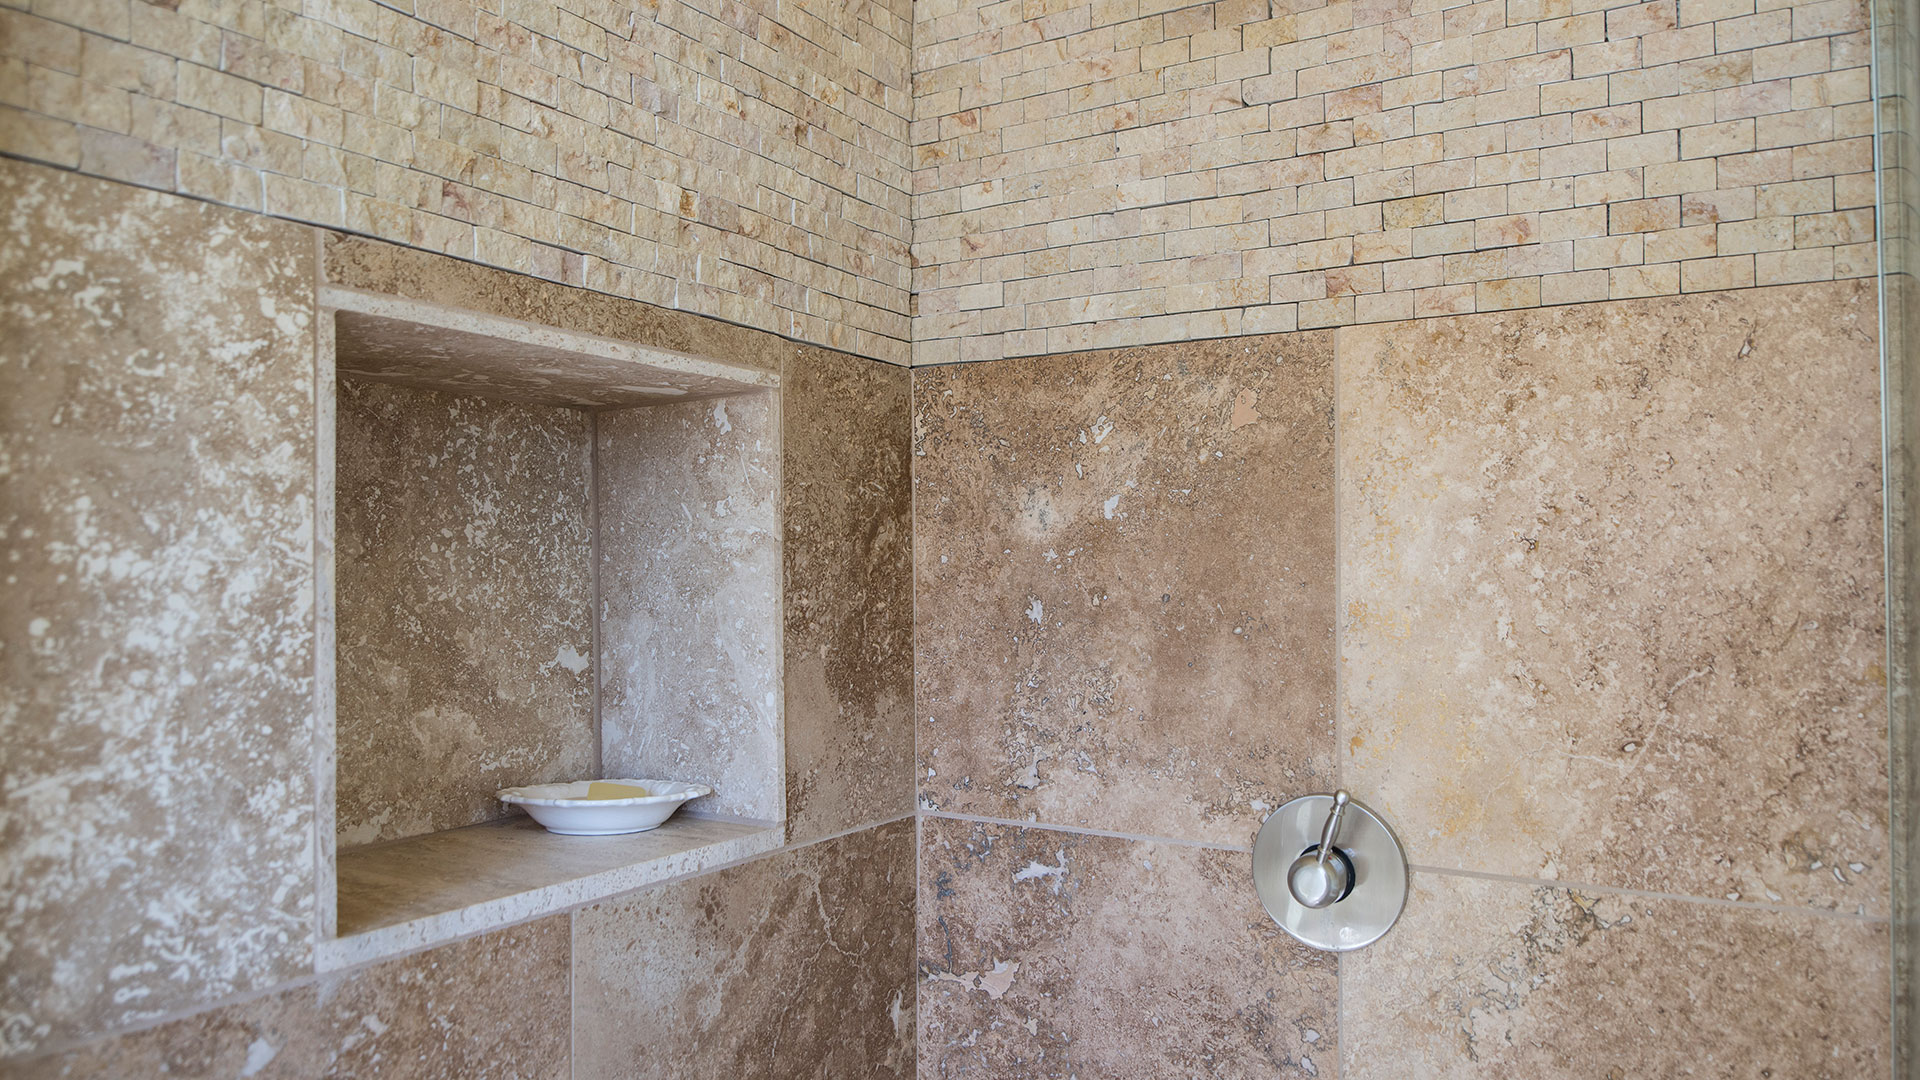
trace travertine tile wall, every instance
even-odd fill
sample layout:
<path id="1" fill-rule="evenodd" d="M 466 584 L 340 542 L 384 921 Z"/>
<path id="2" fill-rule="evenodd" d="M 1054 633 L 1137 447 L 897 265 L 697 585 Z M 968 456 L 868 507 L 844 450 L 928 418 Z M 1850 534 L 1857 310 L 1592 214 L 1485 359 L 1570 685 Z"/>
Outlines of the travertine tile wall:
<path id="1" fill-rule="evenodd" d="M 1395 823 L 1417 869 L 1405 925 L 1343 969 L 1344 1037 L 1354 1077 L 1574 1075 L 1595 1060 L 1639 1077 L 1681 1074 L 1680 1046 L 1701 1073 L 1829 1078 L 1889 1075 L 1888 765 L 1877 346 L 1873 284 L 1856 280 L 1340 329 L 1341 781 Z"/>
<path id="2" fill-rule="evenodd" d="M 914 1070 L 914 823 L 904 818 L 733 867 L 684 884 L 597 904 L 575 914 L 575 1076 L 581 1080 L 680 1080 L 697 1077 L 773 1080 L 910 1077 Z"/>
<path id="3" fill-rule="evenodd" d="M 8 958 L 0 1007 L 0 1073 L 25 1077 L 208 1075 L 431 1078 L 613 1076 L 713 1059 L 741 1077 L 907 1076 L 913 1069 L 911 734 L 899 690 L 907 685 L 908 412 L 874 408 L 907 399 L 906 369 L 562 285 L 14 161 L 0 161 L 0 290 L 9 296 L 0 343 L 0 542 L 14 604 L 0 605 L 0 725 L 10 792 L 0 806 L 0 869 L 10 901 L 0 934 Z M 748 362 L 784 374 L 780 438 L 797 483 L 782 490 L 787 613 L 780 646 L 812 663 L 807 697 L 786 712 L 796 792 L 790 845 L 753 863 L 359 970 L 314 977 L 316 854 L 314 701 L 316 253 L 329 281 Z M 834 655 L 864 625 L 879 632 L 870 651 Z M 618 990 L 636 969 L 647 973 L 645 1000 Z M 713 959 L 735 949 L 745 960 L 717 971 Z"/>
<path id="4" fill-rule="evenodd" d="M 1280 801 L 1329 782 L 1335 768 L 1333 737 L 1333 334 L 1324 331 L 945 368 L 915 373 L 916 670 L 920 801 L 928 809 L 1231 844 L 1241 843 Z"/>
<path id="5" fill-rule="evenodd" d="M 1343 776 L 1406 828 L 1411 859 L 1422 864 L 1886 917 L 1889 885 L 1884 603 L 1874 287 L 1863 280 L 1391 324 L 1340 331 Z"/>
<path id="6" fill-rule="evenodd" d="M 1241 1075 L 1460 1078 L 1717 1075 L 1846 1078 L 1890 1075 L 1888 780 L 1874 287 L 1844 280 L 956 365 L 915 371 L 921 1077 Z M 1279 938 L 1253 895 L 1248 848 L 1259 819 L 1280 800 L 1339 787 L 1383 812 L 1407 845 L 1415 873 L 1404 921 L 1378 944 L 1334 962 Z"/>
<path id="7" fill-rule="evenodd" d="M 1655 0 L 1646 4 L 1589 0 L 1229 0 L 1192 4 L 1170 0 L 925 0 L 915 6 L 915 362 L 944 362 L 1872 275 L 1874 186 L 1867 16 L 1864 0 Z"/>
<path id="8" fill-rule="evenodd" d="M 0 167 L 0 493 L 0 736 L 7 792 L 0 804 L 0 956 L 0 1058 L 272 985 L 311 970 L 315 913 L 314 666 L 314 334 L 311 231 L 287 223 L 3 160 Z"/>
<path id="9" fill-rule="evenodd" d="M 775 0 L 330 0 L 291 4 L 261 0 L 5 0 L 0 5 L 0 153 L 408 244 L 896 362 L 906 362 L 909 217 L 907 178 L 909 15 L 907 0 L 816 5 Z"/>
<path id="10" fill-rule="evenodd" d="M 1336 776 L 1333 333 L 1322 331 L 935 368 L 914 372 L 916 707 L 920 806 L 920 1074 L 925 1077 L 1014 1077 L 1333 1076 L 1338 1068 L 1338 970 L 1329 958 L 1293 943 L 1263 913 L 1244 850 L 1267 811 L 1293 796 L 1332 789 Z"/>

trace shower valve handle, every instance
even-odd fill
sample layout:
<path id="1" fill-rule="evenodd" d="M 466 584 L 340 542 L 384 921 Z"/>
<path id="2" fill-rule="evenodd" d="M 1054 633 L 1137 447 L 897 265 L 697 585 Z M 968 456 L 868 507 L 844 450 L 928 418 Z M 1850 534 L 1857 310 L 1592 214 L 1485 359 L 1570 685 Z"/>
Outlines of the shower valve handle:
<path id="1" fill-rule="evenodd" d="M 1351 798 L 1345 790 L 1336 793 L 1318 844 L 1296 858 L 1287 874 L 1288 888 L 1294 899 L 1307 908 L 1316 909 L 1328 907 L 1350 894 L 1354 883 L 1352 864 L 1346 855 L 1335 845 L 1343 815 Z"/>

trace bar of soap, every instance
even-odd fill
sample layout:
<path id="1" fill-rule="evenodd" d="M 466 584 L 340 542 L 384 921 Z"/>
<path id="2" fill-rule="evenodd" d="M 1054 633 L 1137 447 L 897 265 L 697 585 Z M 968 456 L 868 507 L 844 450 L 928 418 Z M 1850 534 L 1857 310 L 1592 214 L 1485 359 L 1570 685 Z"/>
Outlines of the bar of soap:
<path id="1" fill-rule="evenodd" d="M 596 781 L 590 783 L 586 798 L 591 800 L 648 797 L 649 793 L 646 789 L 635 785 Z"/>

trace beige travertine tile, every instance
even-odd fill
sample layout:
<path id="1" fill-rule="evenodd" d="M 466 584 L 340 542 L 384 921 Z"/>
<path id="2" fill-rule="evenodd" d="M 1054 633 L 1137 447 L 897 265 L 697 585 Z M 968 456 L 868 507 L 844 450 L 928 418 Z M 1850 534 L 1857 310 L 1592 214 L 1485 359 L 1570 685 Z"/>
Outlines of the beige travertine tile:
<path id="1" fill-rule="evenodd" d="M 1885 1076 L 1888 1070 L 1889 977 L 1887 924 L 1871 920 L 1579 891 L 1437 874 L 1415 874 L 1406 914 L 1386 939 L 1342 959 L 1345 1080 L 1533 1080 L 1544 1077 L 1769 1077 L 1822 1080 Z"/>
<path id="2" fill-rule="evenodd" d="M 1615 4 L 1610 11 L 1541 3 L 1436 6 L 1344 0 L 1248 6 L 1231 0 L 1176 9 L 1099 0 L 1028 5 L 950 0 L 913 7 L 913 356 L 917 365 L 1200 338 L 1245 330 L 1327 326 L 1676 293 L 1687 262 L 1767 251 L 1759 283 L 1870 276 L 1871 262 L 1819 227 L 1777 229 L 1760 249 L 1748 230 L 1697 218 L 1700 200 L 1760 203 L 1807 223 L 1873 180 L 1871 146 L 1857 117 L 1868 103 L 1867 4 L 1852 0 L 1755 12 L 1753 4 Z M 1709 227 L 1641 249 L 1600 275 L 1566 261 L 1567 224 L 1577 219 L 1580 237 L 1624 240 L 1686 224 Z M 1421 281 L 1404 314 L 1382 314 L 1379 297 L 1424 274 L 1429 257 L 1451 255 L 1448 281 Z M 1750 288 L 1753 276 L 1692 274 L 1688 290 Z M 1233 269 L 1202 277 L 1188 260 L 1196 255 Z"/>
<path id="3" fill-rule="evenodd" d="M 1333 956 L 1297 945 L 1268 918 L 1253 891 L 1248 854 L 924 816 L 919 877 L 920 1077 L 993 1079 L 1099 1077 L 1109 1080 L 1150 1080 L 1168 1076 L 1329 1077 L 1337 1074 L 1339 1050 L 1337 966 Z"/>
<path id="4" fill-rule="evenodd" d="M 711 785 L 715 792 L 689 805 L 692 810 L 778 822 L 785 812 L 781 719 L 781 569 L 779 404 L 775 394 L 762 392 L 683 403 L 606 411 L 596 415 L 602 765 L 607 776 L 667 779 Z"/>
<path id="5" fill-rule="evenodd" d="M 826 350 L 807 349 L 786 366 L 782 384 L 786 770 L 789 838 L 803 840 L 911 812 L 913 807 L 911 486 L 910 481 L 910 376 L 906 370 Z"/>
<path id="6" fill-rule="evenodd" d="M 262 1080 L 315 1080 L 319 1078 L 417 1080 L 565 1080 L 569 1075 L 569 920 L 559 916 L 472 938 L 405 958 L 329 976 L 241 1004 L 226 1006 L 22 1066 L 16 1080 L 75 1080 L 98 1077 L 256 1077 Z"/>
<path id="7" fill-rule="evenodd" d="M 1416 863 L 1698 895 L 1883 913 L 1888 903 L 1886 733 L 1875 314 L 1870 283 L 1833 283 L 1344 329 L 1339 340 L 1343 641 L 1342 781 L 1396 824 Z"/>
<path id="8" fill-rule="evenodd" d="M 509 816 L 494 794 L 503 787 L 597 776 L 598 738 L 594 723 L 590 417 L 584 412 L 341 379 L 338 390 L 336 503 L 337 705 L 336 827 L 342 847 L 397 839 Z"/>
<path id="9" fill-rule="evenodd" d="M 930 808 L 1234 844 L 1247 844 L 1267 808 L 1332 784 L 1333 459 L 1331 333 L 1302 333 L 1011 361 L 915 373 L 917 710 L 921 801 Z"/>
<path id="10" fill-rule="evenodd" d="M 575 915 L 575 1076 L 580 1080 L 641 1080 L 709 1076 L 741 1080 L 909 1076 L 913 1068 L 913 822 L 900 821 L 767 857 L 727 870 L 584 909 Z"/>
<path id="11" fill-rule="evenodd" d="M 0 606 L 0 730 L 9 792 L 0 815 L 0 957 L 0 1055 L 93 1034 L 229 994 L 257 989 L 309 969 L 314 928 L 314 322 L 311 239 L 307 230 L 186 200 L 0 160 L 0 433 L 0 553 L 6 599 Z"/>

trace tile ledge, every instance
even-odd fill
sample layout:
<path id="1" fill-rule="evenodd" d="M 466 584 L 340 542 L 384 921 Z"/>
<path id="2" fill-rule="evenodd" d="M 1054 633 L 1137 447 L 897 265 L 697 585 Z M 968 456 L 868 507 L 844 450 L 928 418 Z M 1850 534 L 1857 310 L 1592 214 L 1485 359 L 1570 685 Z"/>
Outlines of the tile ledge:
<path id="1" fill-rule="evenodd" d="M 394 957 L 589 904 L 636 889 L 700 873 L 775 850 L 784 844 L 782 823 L 681 814 L 651 832 L 611 837 L 567 837 L 551 834 L 525 817 L 440 832 L 342 853 L 338 862 L 342 935 L 316 943 L 314 971 L 329 972 Z"/>

